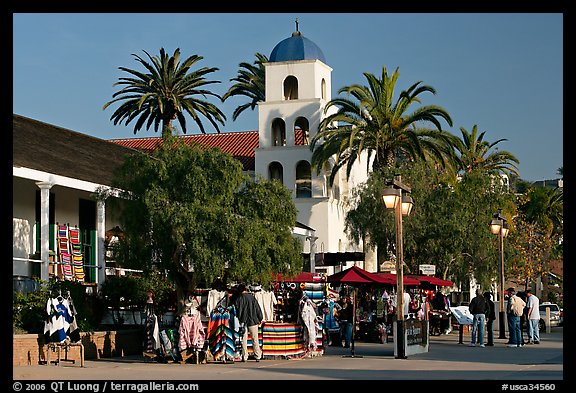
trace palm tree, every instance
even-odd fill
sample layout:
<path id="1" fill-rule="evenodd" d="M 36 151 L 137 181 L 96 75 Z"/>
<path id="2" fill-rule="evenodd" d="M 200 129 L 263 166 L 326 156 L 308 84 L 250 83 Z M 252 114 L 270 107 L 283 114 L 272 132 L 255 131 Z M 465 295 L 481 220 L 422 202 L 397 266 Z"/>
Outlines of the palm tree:
<path id="1" fill-rule="evenodd" d="M 233 120 L 236 120 L 243 111 L 249 108 L 254 110 L 260 101 L 265 101 L 265 70 L 264 63 L 268 63 L 268 58 L 264 55 L 260 53 L 255 53 L 256 59 L 253 65 L 242 61 L 239 65 L 240 69 L 237 76 L 229 80 L 235 82 L 223 96 L 222 99 L 223 102 L 231 96 L 240 95 L 246 96 L 250 98 L 251 102 L 238 106 L 233 113 Z"/>
<path id="2" fill-rule="evenodd" d="M 507 151 L 499 150 L 496 148 L 492 152 L 491 149 L 499 143 L 508 139 L 500 139 L 492 143 L 484 140 L 485 131 L 479 134 L 477 125 L 474 125 L 471 133 L 461 126 L 460 128 L 462 136 L 454 146 L 460 156 L 460 169 L 468 173 L 475 170 L 479 170 L 485 173 L 499 173 L 519 175 L 517 164 L 519 164 L 519 160 L 514 155 Z"/>
<path id="3" fill-rule="evenodd" d="M 206 75 L 219 69 L 205 67 L 192 71 L 190 67 L 204 58 L 194 54 L 180 64 L 180 49 L 176 49 L 170 58 L 162 47 L 159 55 L 152 57 L 148 52 L 144 51 L 152 64 L 136 54 L 132 54 L 138 62 L 145 67 L 148 73 L 133 70 L 123 67 L 118 68 L 134 76 L 121 78 L 114 85 L 125 85 L 121 90 L 113 94 L 114 99 L 104 105 L 103 110 L 115 102 L 124 101 L 115 111 L 110 118 L 115 125 L 123 123 L 127 125 L 133 120 L 137 118 L 134 128 L 134 134 L 144 126 L 148 129 L 154 124 L 154 129 L 157 133 L 161 121 L 162 123 L 162 137 L 172 134 L 172 121 L 178 119 L 183 132 L 186 133 L 186 120 L 184 116 L 185 112 L 189 114 L 199 127 L 201 132 L 206 133 L 200 115 L 209 120 L 216 130 L 220 132 L 218 123 L 224 125 L 225 115 L 215 105 L 197 97 L 220 96 L 208 90 L 199 89 L 203 86 L 219 82 L 204 79 Z"/>
<path id="4" fill-rule="evenodd" d="M 399 72 L 397 68 L 392 75 L 388 75 L 387 68 L 383 66 L 381 80 L 370 73 L 364 73 L 369 86 L 353 85 L 340 88 L 338 94 L 345 92 L 353 98 L 336 98 L 327 103 L 324 113 L 329 113 L 330 107 L 336 107 L 337 111 L 329 115 L 321 122 L 319 132 L 311 139 L 312 163 L 318 172 L 335 155 L 335 161 L 330 178 L 331 185 L 338 170 L 347 164 L 347 176 L 349 176 L 353 165 L 364 150 L 368 152 L 368 162 L 373 158 L 372 170 L 378 171 L 395 166 L 397 160 L 433 159 L 444 167 L 454 156 L 451 144 L 455 137 L 442 129 L 439 119 L 444 119 L 451 127 L 452 123 L 450 115 L 441 107 L 433 105 L 424 106 L 416 109 L 411 113 L 407 113 L 413 103 L 420 103 L 419 95 L 426 92 L 437 94 L 433 86 L 421 85 L 422 81 L 415 83 L 407 90 L 401 92 L 397 100 L 393 103 L 395 87 Z M 420 127 L 418 122 L 428 122 L 433 124 L 434 128 Z M 332 126 L 340 122 L 346 125 L 338 127 Z"/>
<path id="5" fill-rule="evenodd" d="M 525 215 L 528 222 L 536 223 L 546 231 L 546 235 L 550 236 L 555 235 L 561 235 L 563 231 L 563 188 L 534 187 L 527 192 L 528 199 L 527 202 L 521 205 L 521 210 Z"/>

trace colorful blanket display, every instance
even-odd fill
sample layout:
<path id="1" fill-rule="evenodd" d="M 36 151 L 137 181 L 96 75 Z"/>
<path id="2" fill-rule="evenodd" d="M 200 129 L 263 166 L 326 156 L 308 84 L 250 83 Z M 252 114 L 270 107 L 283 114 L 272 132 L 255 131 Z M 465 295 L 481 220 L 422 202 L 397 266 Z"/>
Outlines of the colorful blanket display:
<path id="1" fill-rule="evenodd" d="M 57 238 L 58 253 L 59 257 L 60 267 L 57 272 L 59 278 L 63 278 L 67 280 L 73 280 L 73 274 L 71 264 L 71 258 L 69 238 L 68 229 L 68 225 L 64 224 L 57 224 L 58 229 Z"/>
<path id="2" fill-rule="evenodd" d="M 85 275 L 83 267 L 83 257 L 81 240 L 80 235 L 80 230 L 76 227 L 72 228 L 69 228 L 70 246 L 71 244 L 72 257 L 74 272 L 74 276 L 78 282 L 84 282 L 85 278 Z"/>
<path id="3" fill-rule="evenodd" d="M 308 352 L 305 342 L 303 338 L 304 334 L 302 325 L 294 323 L 265 322 L 262 326 L 262 344 L 263 356 L 270 357 L 279 357 L 292 358 L 305 356 Z M 320 352 L 324 349 L 322 333 L 319 333 L 316 337 L 316 351 Z M 322 325 L 320 322 L 317 327 L 322 331 Z"/>
<path id="4" fill-rule="evenodd" d="M 240 358 L 241 345 L 238 332 L 239 326 L 237 322 L 236 311 L 235 306 L 231 305 L 226 307 L 222 306 L 218 306 L 211 312 L 207 330 L 208 344 L 209 349 L 215 361 L 233 361 Z"/>
<path id="5" fill-rule="evenodd" d="M 66 280 L 76 280 L 80 282 L 84 282 L 85 276 L 83 265 L 83 257 L 81 240 L 80 235 L 80 230 L 76 227 L 72 228 L 67 224 L 57 224 L 58 231 L 57 234 L 57 241 L 60 269 L 57 269 L 59 278 L 63 278 Z"/>

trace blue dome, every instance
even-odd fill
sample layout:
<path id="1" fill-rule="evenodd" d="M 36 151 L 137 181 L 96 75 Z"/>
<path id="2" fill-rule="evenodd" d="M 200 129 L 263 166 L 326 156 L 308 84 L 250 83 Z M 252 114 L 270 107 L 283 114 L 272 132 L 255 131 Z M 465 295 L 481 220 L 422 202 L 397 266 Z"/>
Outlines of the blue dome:
<path id="1" fill-rule="evenodd" d="M 269 60 L 271 62 L 277 62 L 301 60 L 319 60 L 326 64 L 324 55 L 321 49 L 313 42 L 297 31 L 292 34 L 292 36 L 278 43 L 272 51 Z"/>

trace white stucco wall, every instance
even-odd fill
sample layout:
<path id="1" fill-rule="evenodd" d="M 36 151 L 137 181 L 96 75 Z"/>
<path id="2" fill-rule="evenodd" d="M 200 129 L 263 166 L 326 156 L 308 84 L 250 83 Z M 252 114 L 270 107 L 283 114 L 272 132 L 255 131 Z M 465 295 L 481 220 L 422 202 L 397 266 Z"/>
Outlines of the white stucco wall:
<path id="1" fill-rule="evenodd" d="M 30 276 L 32 272 L 31 262 L 27 262 L 19 259 L 27 259 L 29 255 L 37 251 L 36 246 L 36 193 L 39 189 L 36 183 L 36 179 L 30 179 L 14 176 L 13 181 L 13 275 Z M 79 190 L 58 185 L 54 185 L 50 190 L 50 194 L 54 194 L 55 223 L 66 223 L 72 226 L 78 225 L 79 209 L 79 199 L 92 200 L 91 193 L 84 190 Z M 106 209 L 105 230 L 110 229 L 119 224 L 119 213 L 110 209 Z M 54 227 L 53 249 L 57 249 L 56 234 L 58 228 Z"/>
<path id="2" fill-rule="evenodd" d="M 283 101 L 283 86 L 285 78 L 290 75 L 295 76 L 298 80 L 298 99 L 322 98 L 322 79 L 324 79 L 326 84 L 325 90 L 326 94 L 325 100 L 329 101 L 331 98 L 331 74 L 332 68 L 318 60 L 303 60 L 299 61 L 294 61 L 265 63 L 266 102 Z"/>

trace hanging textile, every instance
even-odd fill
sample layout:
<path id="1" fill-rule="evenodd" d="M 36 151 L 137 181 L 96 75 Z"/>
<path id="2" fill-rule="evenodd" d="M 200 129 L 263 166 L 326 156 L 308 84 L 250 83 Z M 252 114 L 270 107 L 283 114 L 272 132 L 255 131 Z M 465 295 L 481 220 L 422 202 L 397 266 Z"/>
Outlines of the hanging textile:
<path id="1" fill-rule="evenodd" d="M 72 299 L 69 292 L 67 298 L 68 305 L 68 309 L 70 316 L 69 329 L 68 327 L 67 336 L 70 337 L 70 341 L 73 343 L 79 342 L 81 338 L 80 335 L 80 330 L 77 323 L 77 315 L 75 307 Z"/>
<path id="2" fill-rule="evenodd" d="M 215 289 L 211 289 L 208 293 L 206 309 L 210 312 L 216 308 L 216 307 L 226 294 L 226 292 Z"/>
<path id="3" fill-rule="evenodd" d="M 275 309 L 278 302 L 274 292 L 265 290 L 253 291 L 255 297 L 259 304 L 263 312 L 263 321 L 275 321 Z"/>
<path id="4" fill-rule="evenodd" d="M 179 331 L 179 340 L 178 347 L 180 351 L 184 351 L 188 349 L 200 350 L 204 347 L 205 337 L 204 329 L 202 325 L 200 313 L 196 310 L 196 313 L 182 315 L 180 320 Z"/>
<path id="5" fill-rule="evenodd" d="M 144 344 L 143 346 L 145 354 L 150 355 L 157 355 L 157 352 L 160 348 L 160 344 L 159 329 L 158 320 L 157 316 L 150 311 L 145 321 L 145 331 Z"/>
<path id="6" fill-rule="evenodd" d="M 178 340 L 174 337 L 174 330 L 170 328 L 165 328 L 160 331 L 159 335 L 160 341 L 160 351 L 161 359 L 165 361 L 177 361 L 178 355 L 176 351 L 175 344 Z"/>
<path id="7" fill-rule="evenodd" d="M 238 356 L 237 340 L 239 327 L 235 322 L 236 310 L 234 305 L 225 306 L 219 305 L 210 313 L 210 318 L 208 322 L 207 336 L 208 338 L 208 346 L 211 353 L 216 361 L 234 361 Z"/>
<path id="8" fill-rule="evenodd" d="M 303 335 L 305 347 L 308 349 L 317 350 L 317 333 L 319 329 L 317 322 L 317 315 L 315 310 L 316 306 L 305 294 L 300 301 L 299 322 L 303 327 Z"/>
<path id="9" fill-rule="evenodd" d="M 78 282 L 84 282 L 85 276 L 83 265 L 83 259 L 82 246 L 80 236 L 80 229 L 76 228 L 69 228 L 69 233 L 72 257 L 73 268 L 74 272 L 74 276 Z"/>
<path id="10" fill-rule="evenodd" d="M 56 270 L 59 272 L 58 276 L 67 280 L 73 280 L 73 273 L 71 265 L 71 258 L 68 228 L 68 224 L 57 224 L 58 228 L 57 238 L 58 256 L 59 254 L 60 268 Z"/>
<path id="11" fill-rule="evenodd" d="M 46 305 L 46 315 L 44 327 L 44 331 L 45 341 L 48 343 L 60 343 L 65 342 L 67 338 L 70 340 L 67 334 L 69 330 L 71 318 L 71 314 L 68 301 L 60 295 L 55 298 L 49 298 Z"/>

